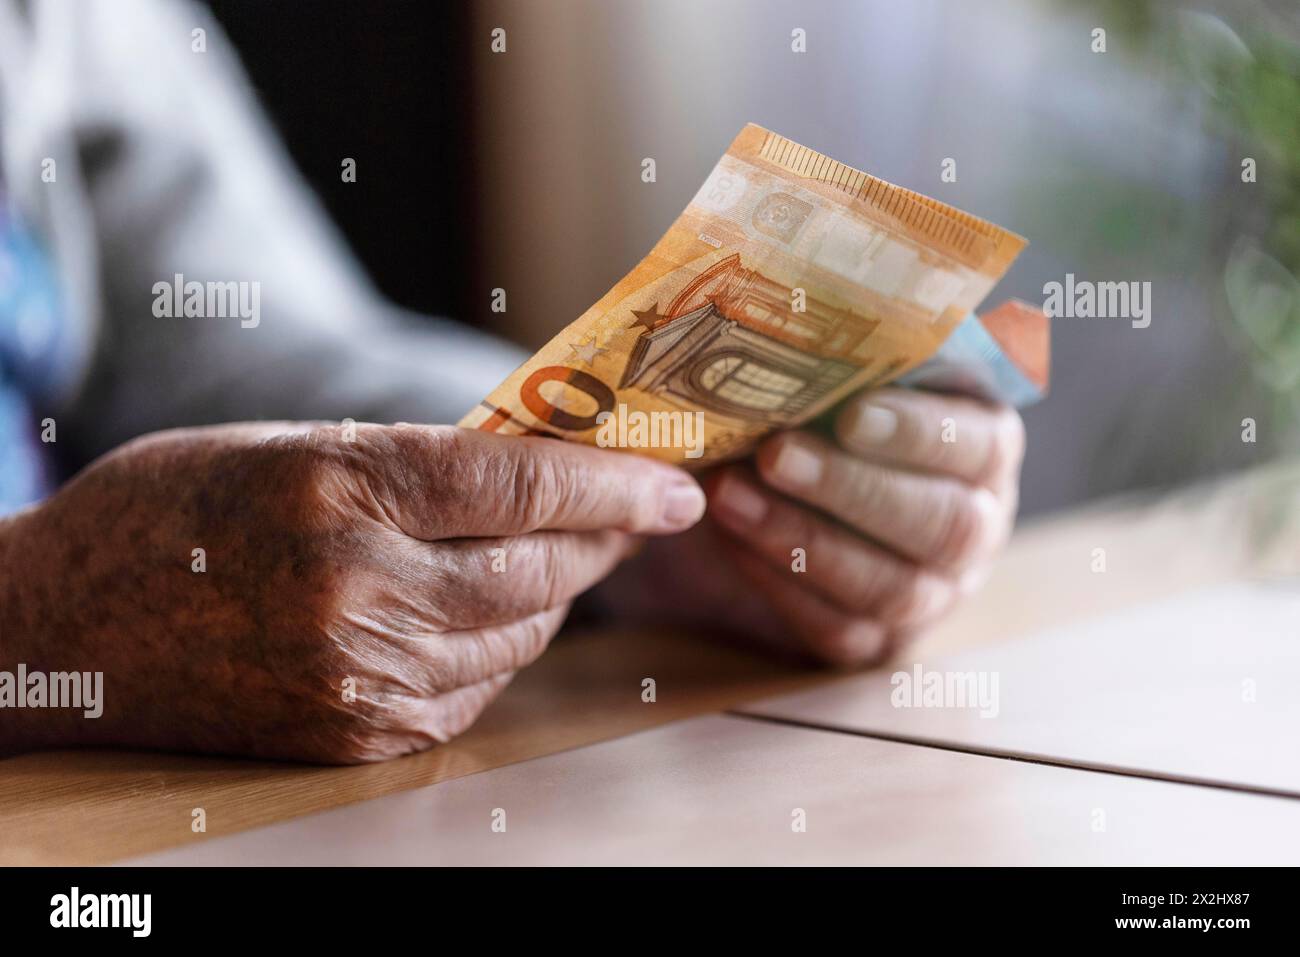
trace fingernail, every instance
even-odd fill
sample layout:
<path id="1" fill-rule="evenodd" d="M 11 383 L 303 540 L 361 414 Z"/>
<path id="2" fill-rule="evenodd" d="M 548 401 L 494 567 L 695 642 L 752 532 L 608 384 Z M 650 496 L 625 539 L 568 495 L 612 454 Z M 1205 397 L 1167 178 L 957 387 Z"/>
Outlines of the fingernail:
<path id="1" fill-rule="evenodd" d="M 823 466 L 822 457 L 813 450 L 794 442 L 788 442 L 782 448 L 773 466 L 775 477 L 783 484 L 796 487 L 806 487 L 815 484 L 821 477 Z"/>
<path id="2" fill-rule="evenodd" d="M 757 491 L 741 479 L 728 475 L 722 479 L 715 491 L 712 503 L 717 513 L 717 517 L 726 524 L 735 527 L 747 527 L 755 525 L 762 521 L 768 510 L 767 500 Z"/>
<path id="3" fill-rule="evenodd" d="M 652 531 L 665 532 L 683 531 L 696 523 L 702 516 L 706 505 L 704 493 L 696 483 L 688 481 L 672 483 L 664 492 L 659 522 Z"/>
<path id="4" fill-rule="evenodd" d="M 871 403 L 865 403 L 860 406 L 851 428 L 851 439 L 863 445 L 879 445 L 891 438 L 896 433 L 898 426 L 898 416 L 895 411 L 885 406 Z"/>

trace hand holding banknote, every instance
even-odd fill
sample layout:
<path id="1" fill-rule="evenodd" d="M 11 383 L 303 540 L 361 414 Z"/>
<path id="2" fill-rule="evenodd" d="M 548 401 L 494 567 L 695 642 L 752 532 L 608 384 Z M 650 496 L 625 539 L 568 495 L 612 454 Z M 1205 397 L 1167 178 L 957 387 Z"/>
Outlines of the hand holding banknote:
<path id="1" fill-rule="evenodd" d="M 204 751 L 336 763 L 376 760 L 426 748 L 463 731 L 521 668 L 541 654 L 565 617 L 572 598 L 603 578 L 628 553 L 633 537 L 683 531 L 701 516 L 705 502 L 696 481 L 677 468 L 565 443 L 511 439 L 451 427 L 358 425 L 354 437 L 338 426 L 292 422 L 236 424 L 159 432 L 127 444 L 90 466 L 39 508 L 0 519 L 0 567 L 21 568 L 25 587 L 7 592 L 0 672 L 39 662 L 50 671 L 107 675 L 109 703 L 93 721 L 76 709 L 30 707 L 8 712 L 0 727 L 0 754 L 38 747 L 109 745 Z"/>
<path id="2" fill-rule="evenodd" d="M 602 589 L 609 604 L 624 615 L 681 618 L 800 647 L 820 659 L 847 664 L 872 660 L 935 618 L 978 582 L 1012 525 L 1024 439 L 1016 407 L 1041 399 L 1048 382 L 1048 327 L 1041 310 L 1013 300 L 977 318 L 973 312 L 1025 244 L 1014 234 L 920 194 L 893 186 L 752 124 L 743 129 L 681 216 L 637 267 L 467 414 L 461 425 L 507 434 L 538 434 L 632 451 L 699 469 L 710 499 L 710 520 L 686 536 L 655 543 Z"/>
<path id="3" fill-rule="evenodd" d="M 685 534 L 651 543 L 603 586 L 605 599 L 629 614 L 743 636 L 831 664 L 849 666 L 875 662 L 945 614 L 958 599 L 979 584 L 1009 532 L 1015 512 L 1024 437 L 1020 416 L 1012 408 L 963 397 L 889 388 L 851 398 L 830 420 L 831 429 L 782 432 L 765 440 L 751 460 L 710 470 L 702 479 L 710 501 L 707 520 Z"/>

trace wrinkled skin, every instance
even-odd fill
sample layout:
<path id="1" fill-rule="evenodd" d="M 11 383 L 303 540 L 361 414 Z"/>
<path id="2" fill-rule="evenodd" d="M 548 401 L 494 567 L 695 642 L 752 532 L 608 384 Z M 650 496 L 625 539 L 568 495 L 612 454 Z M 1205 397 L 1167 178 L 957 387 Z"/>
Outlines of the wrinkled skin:
<path id="1" fill-rule="evenodd" d="M 659 536 L 597 589 L 606 606 L 624 617 L 671 618 L 845 667 L 878 661 L 937 619 L 981 580 L 1012 527 L 1024 443 L 1023 427 L 1016 412 L 964 399 L 887 389 L 846 402 L 826 431 L 784 432 L 765 441 L 752 460 L 706 473 L 709 518 L 683 535 L 705 508 L 700 488 L 682 472 L 641 458 L 540 439 L 508 438 L 446 427 L 361 426 L 350 443 L 338 428 L 306 424 L 235 425 L 160 433 L 127 444 L 90 466 L 46 503 L 0 522 L 0 670 L 104 671 L 104 713 L 92 721 L 71 710 L 6 710 L 0 726 L 0 754 L 44 746 L 114 744 L 344 763 L 376 760 L 428 747 L 464 731 L 518 670 L 542 653 L 575 596 L 608 576 L 644 535 Z M 794 548 L 805 551 L 806 571 L 791 570 Z M 194 571 L 195 548 L 205 549 L 206 571 Z"/>
<path id="2" fill-rule="evenodd" d="M 0 731 L 0 752 L 34 747 L 111 744 L 341 763 L 377 760 L 428 747 L 465 730 L 519 669 L 543 652 L 576 595 L 604 577 L 628 552 L 634 536 L 681 531 L 698 520 L 705 506 L 700 487 L 682 471 L 629 456 L 547 440 L 507 438 L 448 427 L 359 426 L 352 442 L 335 425 L 249 424 L 162 432 L 127 444 L 93 464 L 46 502 L 0 522 L 0 669 L 103 671 L 103 716 L 85 720 L 80 710 L 7 710 Z M 206 571 L 193 570 L 197 548 L 205 550 Z"/>
<path id="3" fill-rule="evenodd" d="M 764 441 L 751 461 L 722 467 L 702 477 L 709 499 L 709 517 L 686 534 L 653 542 L 605 586 L 606 602 L 626 612 L 727 631 L 800 656 L 846 668 L 880 661 L 949 612 L 954 604 L 981 584 L 1010 533 L 1017 507 L 1020 469 L 1025 446 L 1024 425 L 1015 410 L 963 398 L 893 388 L 856 396 L 829 418 L 828 436 L 812 429 L 781 433 Z M 804 549 L 805 571 L 793 571 L 795 548 Z"/>

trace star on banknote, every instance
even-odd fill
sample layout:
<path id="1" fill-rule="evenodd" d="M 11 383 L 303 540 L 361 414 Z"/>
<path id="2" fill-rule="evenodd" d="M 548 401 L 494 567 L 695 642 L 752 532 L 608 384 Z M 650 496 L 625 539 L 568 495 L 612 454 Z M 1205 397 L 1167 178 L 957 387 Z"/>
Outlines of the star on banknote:
<path id="1" fill-rule="evenodd" d="M 589 366 L 593 364 L 597 356 L 605 353 L 609 350 L 597 346 L 594 336 L 590 341 L 569 344 L 573 356 Z"/>

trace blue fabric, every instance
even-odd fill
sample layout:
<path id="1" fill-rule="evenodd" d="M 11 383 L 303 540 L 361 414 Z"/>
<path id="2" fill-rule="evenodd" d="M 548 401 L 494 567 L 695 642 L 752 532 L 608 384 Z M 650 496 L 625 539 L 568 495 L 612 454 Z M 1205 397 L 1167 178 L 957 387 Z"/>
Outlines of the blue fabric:
<path id="1" fill-rule="evenodd" d="M 41 420 L 49 413 L 37 414 L 40 397 L 54 394 L 65 378 L 73 350 L 59 304 L 57 280 L 49 259 L 36 238 L 25 227 L 0 186 L 0 515 L 42 499 L 53 487 L 55 477 L 49 447 L 41 442 Z"/>

